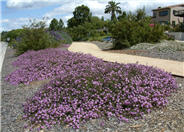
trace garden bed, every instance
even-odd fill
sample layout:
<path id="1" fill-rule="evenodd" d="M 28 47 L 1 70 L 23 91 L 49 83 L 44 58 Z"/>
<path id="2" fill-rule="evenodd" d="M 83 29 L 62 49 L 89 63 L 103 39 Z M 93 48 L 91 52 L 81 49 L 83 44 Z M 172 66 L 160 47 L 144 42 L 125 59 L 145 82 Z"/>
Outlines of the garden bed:
<path id="1" fill-rule="evenodd" d="M 179 87 L 177 93 L 173 93 L 171 97 L 168 98 L 169 103 L 167 106 L 160 109 L 157 109 L 148 114 L 143 115 L 144 119 L 135 120 L 131 118 L 128 123 L 124 122 L 120 122 L 114 117 L 110 117 L 108 121 L 107 118 L 92 119 L 84 124 L 81 124 L 80 130 L 85 131 L 123 131 L 163 131 L 167 130 L 174 131 L 174 130 L 179 132 L 184 130 L 184 121 L 184 102 L 183 98 L 184 94 L 184 78 L 174 77 L 176 80 Z M 21 85 L 13 86 L 4 81 L 6 75 L 7 75 L 16 69 L 10 64 L 18 58 L 13 56 L 14 51 L 8 47 L 6 54 L 4 63 L 2 77 L 3 75 L 2 84 L 2 131 L 20 131 L 20 132 L 25 130 L 23 126 L 24 126 L 26 121 L 22 120 L 23 110 L 22 104 L 26 103 L 26 98 L 32 97 L 35 93 L 35 92 L 39 90 L 44 82 L 36 82 L 29 85 Z M 51 130 L 55 132 L 64 131 L 77 131 L 67 125 L 54 126 Z"/>

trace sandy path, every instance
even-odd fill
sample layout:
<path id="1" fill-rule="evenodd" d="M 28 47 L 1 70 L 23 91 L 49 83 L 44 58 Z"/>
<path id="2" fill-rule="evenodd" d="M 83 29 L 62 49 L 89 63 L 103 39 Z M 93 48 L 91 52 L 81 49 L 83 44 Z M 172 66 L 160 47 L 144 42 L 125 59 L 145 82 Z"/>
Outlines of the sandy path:
<path id="1" fill-rule="evenodd" d="M 145 65 L 152 66 L 162 69 L 163 69 L 168 72 L 172 73 L 174 75 L 183 76 L 184 78 L 184 62 L 175 61 L 169 60 L 160 59 L 145 57 L 131 55 L 114 53 L 109 53 L 105 52 L 100 49 L 94 44 L 87 42 L 73 42 L 71 46 L 68 49 L 69 51 L 74 52 L 78 52 L 88 54 L 90 54 L 98 58 L 100 58 L 106 61 L 122 63 L 126 64 L 129 63 L 136 63 Z"/>

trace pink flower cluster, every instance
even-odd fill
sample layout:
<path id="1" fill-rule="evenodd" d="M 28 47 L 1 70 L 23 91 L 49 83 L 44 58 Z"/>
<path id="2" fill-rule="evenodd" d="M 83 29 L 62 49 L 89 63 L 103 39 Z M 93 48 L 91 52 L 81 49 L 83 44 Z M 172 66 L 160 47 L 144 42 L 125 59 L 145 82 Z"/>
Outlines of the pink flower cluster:
<path id="1" fill-rule="evenodd" d="M 19 56 L 17 60 L 12 64 L 17 67 L 19 68 L 7 76 L 5 80 L 6 80 L 12 84 L 15 85 L 17 85 L 21 83 L 26 84 L 26 85 L 33 81 L 38 80 L 51 79 L 58 75 L 63 74 L 63 72 L 68 71 L 69 71 L 77 65 L 77 63 L 83 62 L 84 63 L 89 63 L 85 61 L 88 60 L 92 60 L 92 58 L 95 58 L 89 55 L 88 55 L 83 58 L 84 56 L 83 54 L 78 54 L 72 53 L 68 51 L 62 51 L 59 49 L 45 49 L 47 50 L 33 51 L 29 51 Z M 80 61 L 77 61 L 76 58 L 81 58 Z"/>
<path id="2" fill-rule="evenodd" d="M 74 128 L 79 128 L 81 123 L 84 123 L 91 119 L 103 117 L 109 117 L 114 116 L 118 118 L 119 120 L 128 121 L 128 118 L 133 117 L 136 119 L 141 118 L 143 114 L 148 113 L 154 108 L 165 106 L 167 103 L 167 97 L 178 88 L 174 78 L 168 73 L 156 68 L 134 64 L 128 64 L 126 65 L 117 63 L 105 62 L 103 60 L 87 55 L 76 53 L 72 53 L 68 51 L 62 51 L 58 49 L 47 49 L 45 50 L 28 52 L 20 56 L 13 64 L 21 68 L 6 77 L 12 84 L 27 83 L 27 84 L 34 80 L 39 80 L 47 78 L 52 78 L 52 80 L 41 89 L 32 97 L 28 99 L 24 105 L 24 118 L 30 121 L 32 127 L 39 125 L 41 129 L 45 128 L 49 128 L 56 124 L 68 124 Z"/>

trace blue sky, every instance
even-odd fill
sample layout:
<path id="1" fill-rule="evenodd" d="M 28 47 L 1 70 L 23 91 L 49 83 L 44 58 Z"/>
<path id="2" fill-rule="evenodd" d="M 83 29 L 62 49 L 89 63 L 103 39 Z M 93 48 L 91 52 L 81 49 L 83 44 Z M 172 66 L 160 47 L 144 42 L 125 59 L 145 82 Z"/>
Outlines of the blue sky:
<path id="1" fill-rule="evenodd" d="M 102 15 L 106 19 L 110 18 L 110 15 L 104 13 L 105 6 L 107 5 L 109 0 L 0 0 L 1 4 L 1 18 L 0 22 L 1 24 L 0 31 L 4 30 L 8 30 L 20 28 L 24 25 L 28 23 L 30 19 L 35 19 L 40 20 L 44 17 L 48 18 L 47 19 L 47 23 L 49 26 L 50 21 L 54 18 L 60 19 L 60 18 L 64 21 L 65 25 L 67 24 L 67 20 L 72 17 L 72 13 L 76 6 L 83 5 L 81 4 L 87 5 L 90 9 L 93 15 L 101 17 Z M 154 1 L 148 0 L 115 0 L 113 1 L 120 2 L 120 6 L 123 11 L 134 11 L 139 8 L 141 8 L 145 6 L 147 14 L 150 15 L 152 14 L 151 10 L 160 6 L 162 7 L 165 6 L 184 3 L 184 0 L 152 0 Z"/>

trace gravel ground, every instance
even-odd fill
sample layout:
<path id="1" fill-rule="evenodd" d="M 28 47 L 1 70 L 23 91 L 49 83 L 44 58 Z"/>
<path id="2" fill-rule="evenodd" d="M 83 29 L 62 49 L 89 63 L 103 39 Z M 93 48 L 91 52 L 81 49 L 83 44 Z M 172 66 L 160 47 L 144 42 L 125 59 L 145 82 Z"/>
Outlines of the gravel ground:
<path id="1" fill-rule="evenodd" d="M 168 41 L 163 41 L 160 43 L 155 44 L 145 43 L 141 43 L 134 46 L 128 49 L 120 50 L 110 50 L 112 47 L 112 43 L 107 43 L 94 41 L 93 43 L 97 45 L 97 46 L 103 50 L 107 50 L 105 51 L 115 53 L 129 54 L 134 55 L 147 57 L 158 58 L 170 60 L 182 61 L 183 63 L 184 59 L 184 42 Z"/>
<path id="2" fill-rule="evenodd" d="M 44 130 L 44 132 L 87 132 L 85 131 L 92 132 L 148 132 L 184 132 L 184 78 L 175 77 L 178 83 L 179 88 L 177 93 L 173 93 L 171 97 L 169 97 L 169 103 L 166 107 L 152 111 L 150 114 L 145 115 L 144 119 L 136 120 L 131 119 L 129 123 L 119 122 L 116 118 L 104 119 L 95 119 L 91 120 L 85 124 L 79 129 L 75 130 L 67 126 L 56 126 L 52 128 L 54 129 L 48 130 Z M 8 84 L 4 81 L 4 77 L 15 69 L 11 64 L 16 58 L 12 49 L 8 48 L 6 53 L 2 71 L 2 98 L 1 107 L 2 105 L 1 114 L 2 119 L 1 124 L 2 132 L 24 132 L 28 130 L 24 129 L 25 122 L 21 118 L 23 113 L 22 105 L 26 100 L 26 98 L 31 97 L 41 86 L 45 82 L 34 82 L 27 86 L 21 85 L 17 86 L 13 86 Z"/>

